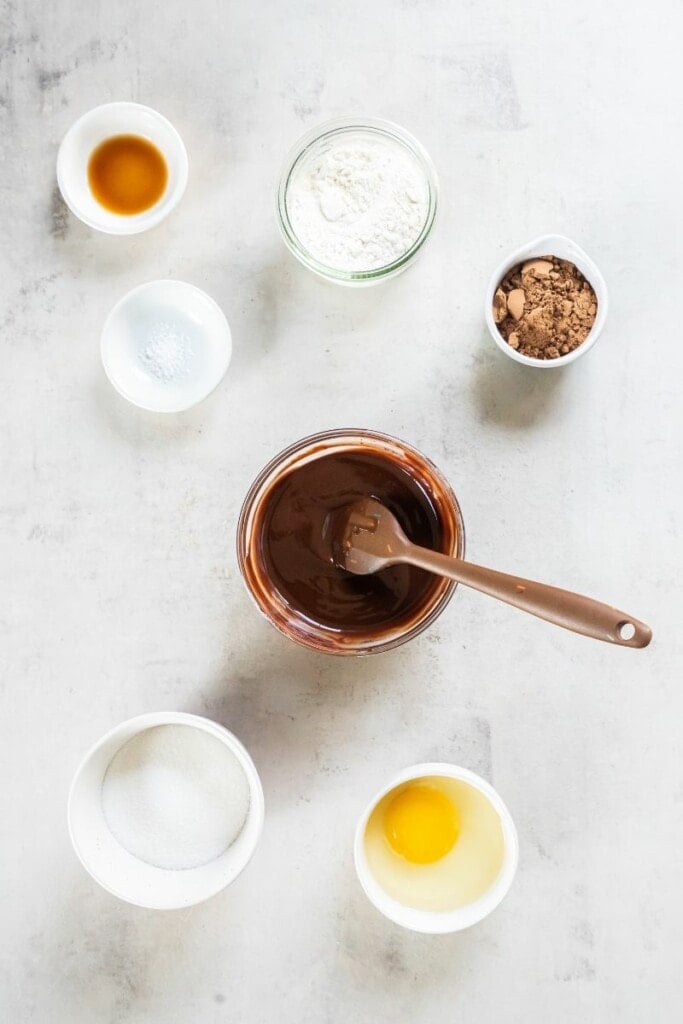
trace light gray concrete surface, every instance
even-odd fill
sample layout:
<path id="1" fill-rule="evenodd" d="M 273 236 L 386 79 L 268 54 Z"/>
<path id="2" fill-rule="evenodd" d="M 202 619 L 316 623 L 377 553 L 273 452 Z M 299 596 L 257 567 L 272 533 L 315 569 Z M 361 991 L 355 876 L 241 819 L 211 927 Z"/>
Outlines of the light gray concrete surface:
<path id="1" fill-rule="evenodd" d="M 22 3 L 2 2 L 2 370 L 0 374 L 2 615 L 2 1020 L 10 1024 L 386 1024 L 542 1024 L 674 1022 L 680 1020 L 682 799 L 680 538 L 683 345 L 680 338 L 680 4 L 673 0 L 516 4 L 501 0 L 319 4 L 308 2 Z M 320 428 L 371 425 L 419 445 L 447 473 L 463 504 L 470 558 L 603 597 L 652 622 L 656 638 L 648 652 L 621 651 L 566 633 L 463 590 L 434 628 L 403 650 L 371 660 L 329 660 L 295 649 L 260 619 L 243 590 L 233 550 L 236 518 L 246 488 L 265 461 L 287 443 Z M 72 853 L 65 826 L 66 794 L 79 757 L 97 737 L 127 716 L 167 707 L 204 713 L 228 725 L 245 741 L 264 777 L 267 825 L 256 859 L 230 890 L 187 913 L 149 913 L 117 902 L 91 882 Z M 520 872 L 508 899 L 490 919 L 467 933 L 441 938 L 407 934 L 380 917 L 360 892 L 352 869 L 351 833 L 364 801 L 398 767 L 432 757 L 467 765 L 493 781 L 511 808 L 521 836 Z M 441 173 L 443 201 L 436 234 L 415 268 L 382 288 L 353 292 L 321 283 L 292 260 L 277 235 L 273 197 L 282 158 L 299 133 L 325 119 L 350 112 L 389 117 L 416 133 Z M 89 231 L 66 212 L 54 187 L 58 141 L 77 115 L 113 98 L 140 100 L 170 116 L 185 138 L 192 166 L 187 196 L 165 224 L 141 238 L 111 238 Z M 223 386 L 195 411 L 168 419 L 140 412 L 115 395 L 100 369 L 99 330 L 110 307 L 130 286 L 165 275 L 192 281 L 218 299 L 233 326 L 236 356 Z M 484 332 L 481 298 L 491 269 L 507 250 L 551 229 L 571 235 L 593 256 L 607 278 L 612 304 L 606 332 L 594 351 L 564 372 L 532 372 L 510 363 Z"/>

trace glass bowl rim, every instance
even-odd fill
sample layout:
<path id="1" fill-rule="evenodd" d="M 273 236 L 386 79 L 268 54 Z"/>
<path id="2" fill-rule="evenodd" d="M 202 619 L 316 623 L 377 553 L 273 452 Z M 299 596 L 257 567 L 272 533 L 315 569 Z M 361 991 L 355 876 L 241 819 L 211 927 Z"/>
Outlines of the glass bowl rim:
<path id="1" fill-rule="evenodd" d="M 277 194 L 277 211 L 278 223 L 286 245 L 297 259 L 315 273 L 336 283 L 351 284 L 371 283 L 393 276 L 409 264 L 417 255 L 431 234 L 439 204 L 439 182 L 435 167 L 429 154 L 416 137 L 396 123 L 382 118 L 346 116 L 328 120 L 310 129 L 297 139 L 287 154 L 280 177 Z M 370 132 L 387 136 L 409 151 L 417 160 L 424 174 L 428 190 L 428 208 L 425 221 L 418 236 L 408 250 L 389 264 L 366 271 L 346 271 L 331 267 L 317 260 L 300 242 L 291 223 L 287 208 L 287 193 L 294 170 L 307 153 L 324 138 L 353 130 Z"/>
<path id="2" fill-rule="evenodd" d="M 257 608 L 267 621 L 289 640 L 311 651 L 339 656 L 366 656 L 391 650 L 418 636 L 432 624 L 450 602 L 457 587 L 456 581 L 447 581 L 442 592 L 419 620 L 406 630 L 378 637 L 376 641 L 353 640 L 335 648 L 328 646 L 313 632 L 305 638 L 271 615 L 252 588 L 245 567 L 250 558 L 247 541 L 247 532 L 250 518 L 258 506 L 257 499 L 265 483 L 293 456 L 327 441 L 340 441 L 344 438 L 377 441 L 415 455 L 427 465 L 438 481 L 451 508 L 455 526 L 454 551 L 459 558 L 464 558 L 466 542 L 464 520 L 459 502 L 448 480 L 433 461 L 412 445 L 388 434 L 367 428 L 349 428 L 332 429 L 311 434 L 291 444 L 270 459 L 253 481 L 246 494 L 239 513 L 236 535 L 236 550 L 239 569 L 247 592 Z M 332 635 L 333 631 L 319 627 L 320 636 Z"/>

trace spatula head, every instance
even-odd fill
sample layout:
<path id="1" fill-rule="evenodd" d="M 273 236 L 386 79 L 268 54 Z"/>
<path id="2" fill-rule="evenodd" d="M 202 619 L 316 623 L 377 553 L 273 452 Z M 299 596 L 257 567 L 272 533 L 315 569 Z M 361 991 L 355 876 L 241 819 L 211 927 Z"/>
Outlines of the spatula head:
<path id="1" fill-rule="evenodd" d="M 376 499 L 365 498 L 349 507 L 340 516 L 335 548 L 335 558 L 339 566 L 357 575 L 371 574 L 402 560 L 403 551 L 408 541 L 393 513 Z"/>

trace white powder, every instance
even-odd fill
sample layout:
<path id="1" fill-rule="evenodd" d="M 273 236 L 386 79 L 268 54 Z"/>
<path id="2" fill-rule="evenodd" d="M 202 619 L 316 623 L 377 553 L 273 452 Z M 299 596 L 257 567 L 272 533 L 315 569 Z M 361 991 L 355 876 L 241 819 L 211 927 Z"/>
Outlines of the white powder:
<path id="1" fill-rule="evenodd" d="M 105 820 L 115 838 L 129 853 L 151 865 L 168 869 L 186 869 L 206 864 L 222 854 L 235 840 L 244 826 L 250 803 L 249 783 L 237 758 L 219 739 L 198 728 L 181 725 L 164 725 L 144 730 L 132 737 L 114 756 L 105 774 L 102 790 L 102 804 Z"/>
<path id="2" fill-rule="evenodd" d="M 340 271 L 368 271 L 388 265 L 406 253 L 419 236 L 425 223 L 429 207 L 429 190 L 424 171 L 413 154 L 397 142 L 358 131 L 321 142 L 295 169 L 287 189 L 286 203 L 290 222 L 299 242 L 320 263 Z"/>
<path id="3" fill-rule="evenodd" d="M 188 377 L 194 352 L 191 340 L 185 332 L 176 324 L 161 320 L 152 324 L 140 353 L 141 362 L 146 372 L 164 384 Z"/>

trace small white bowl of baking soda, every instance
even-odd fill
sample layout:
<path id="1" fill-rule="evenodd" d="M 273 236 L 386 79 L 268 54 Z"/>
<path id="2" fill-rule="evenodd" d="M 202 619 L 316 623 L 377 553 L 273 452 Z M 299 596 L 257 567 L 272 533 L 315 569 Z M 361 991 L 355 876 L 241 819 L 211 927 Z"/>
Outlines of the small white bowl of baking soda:
<path id="1" fill-rule="evenodd" d="M 124 296 L 112 309 L 102 329 L 101 352 L 104 369 L 113 387 L 130 402 L 146 410 L 164 413 L 182 412 L 206 398 L 218 385 L 227 371 L 232 352 L 232 339 L 227 319 L 218 305 L 208 294 L 191 284 L 175 280 L 156 280 L 138 286 Z"/>

